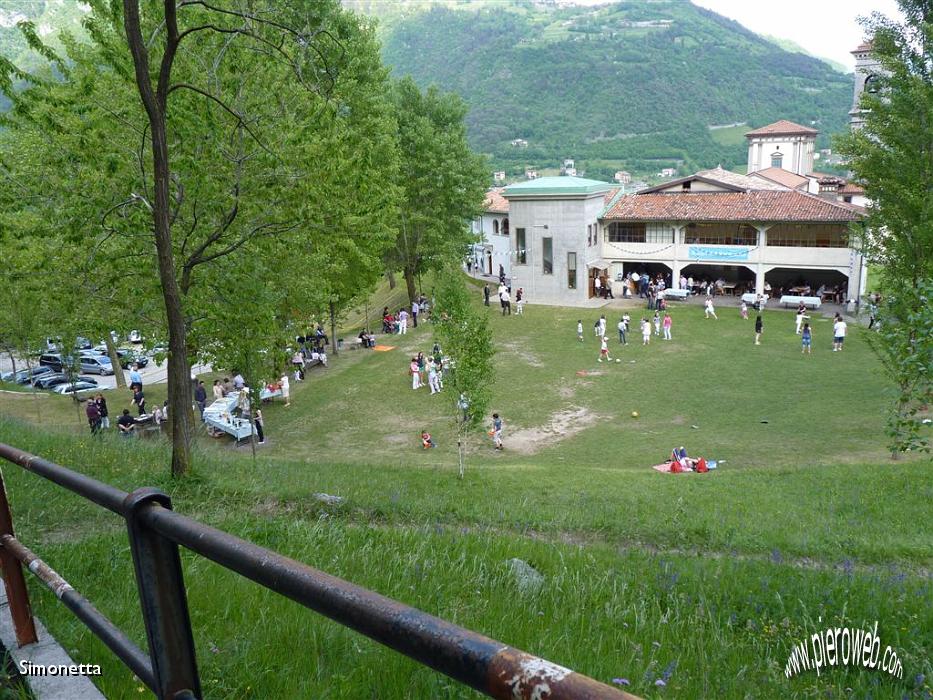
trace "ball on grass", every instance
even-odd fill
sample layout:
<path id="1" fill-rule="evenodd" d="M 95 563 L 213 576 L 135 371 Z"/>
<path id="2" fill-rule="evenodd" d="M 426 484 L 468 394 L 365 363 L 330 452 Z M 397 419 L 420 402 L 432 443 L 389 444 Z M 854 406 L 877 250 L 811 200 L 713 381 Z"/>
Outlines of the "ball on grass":
<path id="1" fill-rule="evenodd" d="M 621 359 L 618 358 L 614 361 L 617 363 L 621 363 Z"/>
<path id="2" fill-rule="evenodd" d="M 633 418 L 637 418 L 639 417 L 639 413 L 636 411 L 632 411 L 631 415 Z"/>

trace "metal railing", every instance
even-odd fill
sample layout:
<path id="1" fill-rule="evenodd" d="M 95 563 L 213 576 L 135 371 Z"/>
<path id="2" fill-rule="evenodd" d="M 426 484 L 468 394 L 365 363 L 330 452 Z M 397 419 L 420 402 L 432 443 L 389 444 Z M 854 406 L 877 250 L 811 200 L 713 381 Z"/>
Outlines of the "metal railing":
<path id="1" fill-rule="evenodd" d="M 146 487 L 129 493 L 0 442 L 0 457 L 125 518 L 148 645 L 146 654 L 76 590 L 15 537 L 5 487 L 0 473 L 0 565 L 19 646 L 37 641 L 22 565 L 40 579 L 160 700 L 189 700 L 202 698 L 179 549 L 179 545 L 303 605 L 491 697 L 512 700 L 525 698 L 580 699 L 636 698 L 590 678 L 388 598 L 177 513 L 165 493 Z"/>

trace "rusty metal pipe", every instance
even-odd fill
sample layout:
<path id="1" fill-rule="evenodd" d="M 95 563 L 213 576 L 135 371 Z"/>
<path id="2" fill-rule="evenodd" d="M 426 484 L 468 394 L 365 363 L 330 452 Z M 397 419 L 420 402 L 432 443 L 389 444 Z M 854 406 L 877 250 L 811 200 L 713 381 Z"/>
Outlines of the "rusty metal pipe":
<path id="1" fill-rule="evenodd" d="M 130 668 L 137 677 L 151 689 L 156 688 L 149 657 L 141 650 L 119 629 L 61 576 L 27 547 L 10 535 L 1 535 L 0 540 L 3 549 L 9 552 L 52 591 L 73 614 L 80 620 L 119 658 Z"/>
<path id="2" fill-rule="evenodd" d="M 512 700 L 543 698 L 550 700 L 586 700 L 630 698 L 634 697 L 582 675 L 358 586 L 162 507 L 154 503 L 136 513 L 137 518 L 158 533 L 209 559 L 461 682 L 491 697 Z"/>
<path id="3" fill-rule="evenodd" d="M 43 459 L 38 456 L 0 442 L 0 457 L 65 488 L 119 515 L 123 515 L 123 503 L 128 493 L 92 478 Z"/>

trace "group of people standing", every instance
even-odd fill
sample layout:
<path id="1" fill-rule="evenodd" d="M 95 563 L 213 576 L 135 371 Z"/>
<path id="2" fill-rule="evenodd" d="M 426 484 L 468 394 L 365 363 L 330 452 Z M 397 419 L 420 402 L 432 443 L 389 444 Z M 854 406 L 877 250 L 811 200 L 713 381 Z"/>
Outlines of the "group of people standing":
<path id="1" fill-rule="evenodd" d="M 501 279 L 497 289 L 497 295 L 500 304 L 502 315 L 511 315 L 512 311 L 512 300 L 511 287 L 507 286 Z M 519 287 L 515 293 L 516 315 L 522 315 L 525 301 L 523 288 Z M 483 288 L 484 306 L 490 306 L 490 289 L 487 283 Z"/>
<path id="2" fill-rule="evenodd" d="M 443 379 L 448 367 L 443 358 L 439 345 L 435 343 L 430 355 L 426 357 L 423 352 L 419 352 L 411 358 L 408 371 L 412 381 L 412 389 L 416 390 L 424 386 L 429 386 L 431 395 L 440 393 L 443 388 Z"/>
<path id="3" fill-rule="evenodd" d="M 413 328 L 417 328 L 419 317 L 427 312 L 428 306 L 426 297 L 422 294 L 411 303 L 410 312 L 407 307 L 401 307 L 398 311 L 393 313 L 388 306 L 385 306 L 382 313 L 383 325 L 383 333 L 390 334 L 406 334 L 410 323 Z"/>

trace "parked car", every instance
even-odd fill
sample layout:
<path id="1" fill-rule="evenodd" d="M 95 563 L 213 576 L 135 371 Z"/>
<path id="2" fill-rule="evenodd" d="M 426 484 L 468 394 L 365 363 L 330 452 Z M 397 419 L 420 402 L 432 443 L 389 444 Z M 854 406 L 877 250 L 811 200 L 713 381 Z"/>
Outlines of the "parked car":
<path id="1" fill-rule="evenodd" d="M 79 375 L 75 378 L 77 382 L 82 382 L 91 384 L 97 386 L 99 383 L 98 379 L 87 375 Z M 104 388 L 109 388 L 107 387 L 101 387 Z"/>
<path id="2" fill-rule="evenodd" d="M 115 351 L 120 359 L 120 364 L 123 369 L 129 369 L 134 363 L 138 364 L 140 368 L 144 367 L 148 364 L 149 358 L 145 355 L 132 349 L 119 348 Z M 110 357 L 105 345 L 97 345 L 92 350 L 98 354 Z M 92 351 L 83 351 L 87 353 Z"/>
<path id="3" fill-rule="evenodd" d="M 33 386 L 42 389 L 47 390 L 51 389 L 55 385 L 67 383 L 71 381 L 69 377 L 63 373 L 58 372 L 50 374 L 42 375 L 34 381 Z"/>
<path id="4" fill-rule="evenodd" d="M 79 358 L 80 370 L 92 374 L 109 375 L 114 374 L 114 369 L 108 356 L 94 355 L 86 355 Z"/>
<path id="5" fill-rule="evenodd" d="M 107 356 L 107 352 L 106 349 L 101 350 L 97 348 L 93 348 L 89 349 L 84 349 L 79 351 L 79 357 L 92 357 Z"/>
<path id="6" fill-rule="evenodd" d="M 29 369 L 21 369 L 14 372 L 10 371 L 0 375 L 0 381 L 19 384 L 26 384 L 30 383 L 33 377 L 52 371 L 49 367 L 34 367 Z"/>
<path id="7" fill-rule="evenodd" d="M 98 391 L 104 389 L 109 389 L 109 387 L 99 387 L 95 384 L 79 381 L 72 383 L 65 383 L 56 385 L 52 387 L 52 391 L 57 394 L 67 395 L 78 394 L 85 391 Z"/>
<path id="8" fill-rule="evenodd" d="M 39 361 L 39 365 L 50 367 L 53 371 L 62 372 L 65 367 L 66 361 L 60 353 L 47 353 L 40 356 Z M 67 358 L 67 362 L 72 362 L 71 358 Z"/>
<path id="9" fill-rule="evenodd" d="M 75 344 L 75 350 L 88 350 L 92 348 L 92 343 L 87 338 L 78 336 L 76 339 Z"/>

